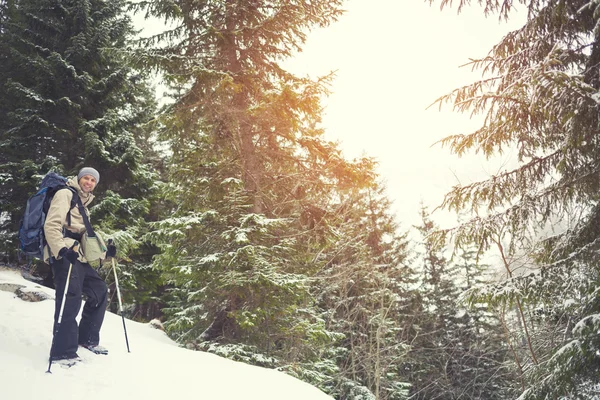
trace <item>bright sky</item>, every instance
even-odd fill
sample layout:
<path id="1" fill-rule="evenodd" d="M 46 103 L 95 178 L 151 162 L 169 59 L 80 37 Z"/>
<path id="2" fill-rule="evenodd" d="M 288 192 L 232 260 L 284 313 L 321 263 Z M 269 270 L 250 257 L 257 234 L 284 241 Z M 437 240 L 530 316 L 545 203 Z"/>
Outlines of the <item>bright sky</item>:
<path id="1" fill-rule="evenodd" d="M 331 88 L 332 94 L 325 101 L 324 125 L 327 139 L 339 141 L 346 158 L 351 159 L 363 155 L 374 157 L 380 162 L 379 174 L 387 185 L 389 199 L 394 201 L 394 210 L 403 230 L 420 223 L 419 213 L 421 200 L 432 212 L 453 185 L 482 179 L 502 167 L 511 154 L 491 164 L 479 156 L 459 159 L 438 145 L 431 147 L 437 141 L 454 133 L 468 133 L 480 126 L 468 116 L 452 112 L 449 105 L 440 111 L 436 106 L 426 110 L 438 97 L 480 78 L 480 71 L 472 72 L 470 67 L 460 67 L 473 58 L 482 58 L 508 32 L 521 26 L 525 15 L 516 15 L 508 22 L 500 22 L 495 14 L 486 18 L 478 5 L 467 7 L 458 16 L 455 8 L 439 9 L 439 0 L 432 7 L 426 0 L 345 0 L 346 12 L 339 21 L 311 33 L 302 52 L 283 66 L 298 76 L 320 77 L 336 70 L 336 78 Z M 153 24 L 136 15 L 135 20 L 144 37 L 163 28 L 161 23 Z M 454 215 L 439 212 L 433 215 L 437 223 L 443 226 L 454 225 Z"/>
<path id="2" fill-rule="evenodd" d="M 158 400 L 186 398 L 232 400 L 333 400 L 313 386 L 280 372 L 228 360 L 212 354 L 183 349 L 167 338 L 163 332 L 144 324 L 126 320 L 126 324 L 131 352 L 127 352 L 121 317 L 107 312 L 101 332 L 101 344 L 109 349 L 109 355 L 96 355 L 84 349 L 77 351 L 84 362 L 69 369 L 53 364 L 50 374 L 46 373 L 48 366 L 48 358 L 52 337 L 52 319 L 54 307 L 54 291 L 25 280 L 15 270 L 0 269 L 0 398 L 7 399 L 69 400 L 73 399 L 90 400 L 124 399 L 133 400 Z M 22 285 L 25 292 L 36 291 L 46 293 L 51 299 L 32 303 L 21 300 L 9 289 L 10 284 Z"/>
<path id="3" fill-rule="evenodd" d="M 437 107 L 425 110 L 437 98 L 480 77 L 480 72 L 471 72 L 470 67 L 461 67 L 471 58 L 482 58 L 508 32 L 519 27 L 524 21 L 516 16 L 510 22 L 499 22 L 497 16 L 484 17 L 482 9 L 477 5 L 466 8 L 458 16 L 455 8 L 439 10 L 439 0 L 432 6 L 422 0 L 348 0 L 345 7 L 347 13 L 329 27 L 314 31 L 310 36 L 303 51 L 287 67 L 298 75 L 320 76 L 337 70 L 337 77 L 331 89 L 333 93 L 325 102 L 326 110 L 324 121 L 328 139 L 339 140 L 347 159 L 363 155 L 375 157 L 380 163 L 380 175 L 387 184 L 389 198 L 393 200 L 398 219 L 404 229 L 418 223 L 421 199 L 431 210 L 441 203 L 443 196 L 460 178 L 463 183 L 484 177 L 498 167 L 498 161 L 493 167 L 480 157 L 460 160 L 438 145 L 431 147 L 437 140 L 455 133 L 467 133 L 479 126 L 467 116 L 455 113 L 448 106 L 440 112 Z M 434 218 L 443 225 L 453 220 L 438 214 Z"/>

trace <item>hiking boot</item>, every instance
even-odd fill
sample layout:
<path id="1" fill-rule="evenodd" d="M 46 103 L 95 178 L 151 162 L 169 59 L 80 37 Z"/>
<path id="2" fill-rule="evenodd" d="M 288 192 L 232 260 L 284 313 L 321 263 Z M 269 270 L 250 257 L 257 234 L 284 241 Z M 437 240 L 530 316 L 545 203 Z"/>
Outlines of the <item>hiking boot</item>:
<path id="1" fill-rule="evenodd" d="M 95 354 L 107 355 L 108 354 L 108 350 L 102 346 L 98 345 L 90 344 L 81 344 L 79 345 L 94 353 Z"/>
<path id="2" fill-rule="evenodd" d="M 52 355 L 51 360 L 52 358 L 52 361 L 66 360 L 69 359 L 80 359 L 80 358 L 77 353 L 65 353 L 67 354 L 56 355 Z"/>
<path id="3" fill-rule="evenodd" d="M 52 364 L 57 364 L 64 368 L 69 368 L 73 366 L 82 361 L 82 359 L 76 354 L 78 353 L 72 353 L 70 354 L 65 354 L 56 356 L 52 356 L 51 361 L 52 359 Z"/>

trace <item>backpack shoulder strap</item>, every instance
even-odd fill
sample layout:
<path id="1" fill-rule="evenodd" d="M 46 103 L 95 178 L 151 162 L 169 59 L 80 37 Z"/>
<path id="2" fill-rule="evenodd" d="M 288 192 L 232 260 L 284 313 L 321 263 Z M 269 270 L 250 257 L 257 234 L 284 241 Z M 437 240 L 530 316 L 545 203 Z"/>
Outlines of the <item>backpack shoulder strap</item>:
<path id="1" fill-rule="evenodd" d="M 79 201 L 79 196 L 76 189 L 66 185 L 57 189 L 56 189 L 55 193 L 61 190 L 69 189 L 72 193 L 72 197 L 69 210 L 67 214 L 67 223 L 70 227 L 71 223 L 71 210 L 77 206 L 77 202 Z"/>
<path id="2" fill-rule="evenodd" d="M 68 186 L 67 185 L 67 189 L 71 190 L 71 191 L 73 194 L 73 196 L 71 200 L 70 210 L 77 206 L 78 201 L 80 201 L 79 196 L 77 190 Z"/>
<path id="3" fill-rule="evenodd" d="M 89 238 L 90 237 L 94 237 L 96 236 L 94 231 L 92 227 L 86 212 L 86 210 L 81 200 L 81 198 L 77 197 L 77 206 L 83 219 L 86 230 Z"/>

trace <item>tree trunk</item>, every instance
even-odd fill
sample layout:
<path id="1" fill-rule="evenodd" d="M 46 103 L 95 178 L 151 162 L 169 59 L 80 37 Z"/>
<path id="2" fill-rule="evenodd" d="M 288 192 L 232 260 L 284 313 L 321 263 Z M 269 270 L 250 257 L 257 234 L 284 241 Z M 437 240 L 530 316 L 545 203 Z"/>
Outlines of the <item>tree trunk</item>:
<path id="1" fill-rule="evenodd" d="M 233 118 L 234 122 L 230 125 L 236 132 L 231 132 L 236 141 L 242 168 L 242 178 L 247 195 L 252 199 L 251 213 L 259 213 L 263 212 L 262 205 L 260 187 L 260 176 L 254 141 L 253 142 L 254 135 L 252 123 L 248 122 L 247 112 L 249 104 L 249 99 L 246 91 L 243 89 L 234 95 L 233 102 L 233 107 L 234 113 Z M 236 6 L 234 0 L 228 0 L 226 8 L 226 33 L 223 35 L 224 39 L 223 49 L 228 63 L 227 67 L 233 78 L 232 80 L 242 88 L 247 87 L 242 81 L 244 78 L 242 62 L 238 59 L 238 48 L 235 37 L 236 27 L 236 16 L 232 13 Z"/>

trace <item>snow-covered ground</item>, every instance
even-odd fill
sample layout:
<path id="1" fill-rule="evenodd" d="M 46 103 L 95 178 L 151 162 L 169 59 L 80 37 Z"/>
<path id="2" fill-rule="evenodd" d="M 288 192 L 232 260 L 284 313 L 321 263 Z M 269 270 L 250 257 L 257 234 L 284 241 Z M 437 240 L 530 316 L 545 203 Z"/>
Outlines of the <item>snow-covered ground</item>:
<path id="1" fill-rule="evenodd" d="M 332 398 L 316 388 L 283 373 L 228 360 L 215 355 L 180 348 L 161 331 L 144 324 L 126 320 L 126 324 L 131 352 L 127 352 L 121 316 L 107 312 L 101 335 L 101 344 L 109 349 L 109 356 L 97 355 L 81 348 L 78 352 L 83 362 L 71 368 L 53 365 L 51 374 L 47 374 L 54 301 L 54 291 L 23 279 L 18 271 L 0 269 L 0 289 L 8 284 L 25 285 L 24 291 L 36 291 L 48 294 L 51 298 L 40 302 L 27 302 L 18 298 L 11 290 L 0 290 L 0 399 L 46 400 L 83 399 L 87 400 L 126 399 L 162 400 L 183 398 L 233 400 L 246 399 L 275 400 L 331 400 Z"/>

